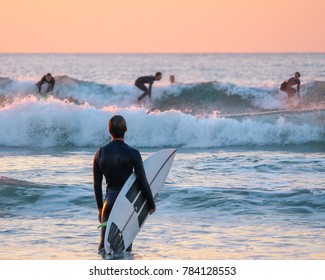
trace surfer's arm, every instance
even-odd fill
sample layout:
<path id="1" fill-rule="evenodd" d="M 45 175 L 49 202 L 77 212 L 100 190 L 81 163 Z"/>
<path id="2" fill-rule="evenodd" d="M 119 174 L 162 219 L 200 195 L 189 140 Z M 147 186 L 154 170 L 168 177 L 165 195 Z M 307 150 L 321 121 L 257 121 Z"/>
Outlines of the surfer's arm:
<path id="1" fill-rule="evenodd" d="M 151 92 L 153 83 L 150 83 L 148 89 L 148 95 L 151 100 Z"/>
<path id="2" fill-rule="evenodd" d="M 42 84 L 40 80 L 36 85 L 37 85 L 38 91 L 39 94 L 41 91 L 41 86 Z"/>
<path id="3" fill-rule="evenodd" d="M 50 90 L 53 91 L 55 83 L 55 79 L 53 77 L 50 83 Z"/>
<path id="4" fill-rule="evenodd" d="M 94 192 L 99 214 L 100 216 L 101 212 L 101 211 L 103 207 L 103 201 L 102 186 L 103 174 L 100 168 L 98 162 L 100 149 L 96 152 L 96 154 L 93 161 L 93 174 Z"/>
<path id="5" fill-rule="evenodd" d="M 39 94 L 41 91 L 41 87 L 45 80 L 45 77 L 41 77 L 43 78 L 36 84 L 38 88 Z"/>
<path id="6" fill-rule="evenodd" d="M 144 168 L 142 159 L 140 153 L 137 151 L 135 158 L 135 162 L 134 166 L 137 179 L 141 188 L 144 193 L 145 197 L 146 197 L 149 204 L 150 212 L 151 215 L 155 210 L 156 208 L 154 199 L 148 182 L 147 179 Z"/>

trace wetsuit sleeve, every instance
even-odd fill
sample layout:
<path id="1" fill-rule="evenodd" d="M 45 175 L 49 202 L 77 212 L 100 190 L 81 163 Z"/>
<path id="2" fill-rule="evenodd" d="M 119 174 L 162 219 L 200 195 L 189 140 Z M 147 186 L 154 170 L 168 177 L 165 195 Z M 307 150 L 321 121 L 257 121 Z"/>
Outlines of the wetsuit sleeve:
<path id="1" fill-rule="evenodd" d="M 151 94 L 152 84 L 154 83 L 150 83 L 149 85 L 148 92 L 149 97 L 151 98 Z"/>
<path id="2" fill-rule="evenodd" d="M 135 164 L 134 166 L 137 179 L 139 182 L 139 184 L 147 199 L 149 204 L 150 209 L 154 209 L 156 208 L 153 196 L 148 182 L 147 179 L 144 168 L 142 159 L 140 154 L 139 151 L 136 151 L 135 154 Z"/>
<path id="3" fill-rule="evenodd" d="M 151 94 L 152 86 L 155 80 L 156 79 L 152 76 L 148 77 L 149 79 L 149 83 L 148 94 L 151 99 Z"/>
<path id="4" fill-rule="evenodd" d="M 55 82 L 55 80 L 56 79 L 52 78 L 50 83 L 51 87 L 51 92 L 54 88 Z"/>
<path id="5" fill-rule="evenodd" d="M 103 207 L 103 201 L 102 186 L 103 174 L 99 166 L 99 162 L 100 150 L 98 150 L 95 155 L 93 161 L 93 174 L 94 192 L 96 201 L 98 209 L 102 209 Z"/>
<path id="6" fill-rule="evenodd" d="M 39 92 L 40 94 L 42 84 L 43 84 L 45 80 L 45 76 L 42 77 L 42 78 L 37 84 Z"/>
<path id="7" fill-rule="evenodd" d="M 297 83 L 297 92 L 300 93 L 300 80 L 298 80 Z"/>

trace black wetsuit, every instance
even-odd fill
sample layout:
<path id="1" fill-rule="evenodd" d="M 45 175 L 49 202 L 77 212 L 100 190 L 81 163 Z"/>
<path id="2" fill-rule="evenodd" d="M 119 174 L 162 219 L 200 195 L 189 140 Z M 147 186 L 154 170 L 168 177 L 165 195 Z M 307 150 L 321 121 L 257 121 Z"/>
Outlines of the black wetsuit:
<path id="1" fill-rule="evenodd" d="M 138 101 L 139 101 L 144 97 L 147 95 L 149 95 L 149 98 L 151 98 L 151 91 L 152 85 L 155 80 L 155 77 L 153 76 L 142 76 L 144 77 L 139 77 L 135 82 L 135 86 L 136 86 L 143 91 L 143 93 L 139 98 L 138 96 Z M 149 84 L 149 88 L 146 87 L 145 84 Z"/>
<path id="2" fill-rule="evenodd" d="M 55 79 L 51 76 L 51 77 L 50 81 L 47 81 L 46 76 L 46 75 L 42 77 L 42 78 L 37 84 L 39 92 L 39 93 L 41 92 L 41 88 L 42 84 L 47 83 L 48 83 L 48 87 L 46 93 L 47 93 L 53 90 L 54 88 L 55 83 Z"/>
<path id="3" fill-rule="evenodd" d="M 121 140 L 113 140 L 105 146 L 100 148 L 96 153 L 93 162 L 93 168 L 94 190 L 98 209 L 103 209 L 102 214 L 102 223 L 107 221 L 112 208 L 118 194 L 126 181 L 133 171 L 135 171 L 139 185 L 141 188 L 148 201 L 150 209 L 155 209 L 155 204 L 145 173 L 141 156 L 138 150 L 132 148 Z M 103 175 L 105 176 L 107 185 L 106 192 L 105 203 L 103 203 L 102 186 Z M 104 240 L 106 227 L 102 227 L 101 236 L 99 247 L 99 252 L 104 246 Z"/>

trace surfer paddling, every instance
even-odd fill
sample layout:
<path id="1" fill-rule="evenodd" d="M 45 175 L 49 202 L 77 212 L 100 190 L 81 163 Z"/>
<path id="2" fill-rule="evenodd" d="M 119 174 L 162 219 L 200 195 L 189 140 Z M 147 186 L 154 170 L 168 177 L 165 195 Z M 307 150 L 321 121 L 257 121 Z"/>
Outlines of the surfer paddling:
<path id="1" fill-rule="evenodd" d="M 299 72 L 296 72 L 294 76 L 287 80 L 282 83 L 280 87 L 280 90 L 285 92 L 287 93 L 288 101 L 294 96 L 297 94 L 298 97 L 300 97 L 300 76 L 301 76 Z M 296 89 L 295 87 L 296 85 Z"/>
<path id="2" fill-rule="evenodd" d="M 147 94 L 149 97 L 150 102 L 151 100 L 151 91 L 154 81 L 158 81 L 161 80 L 162 76 L 162 72 L 158 72 L 154 75 L 156 76 L 143 76 L 138 78 L 135 82 L 135 86 L 144 92 L 137 98 L 138 102 L 140 102 Z M 145 84 L 148 84 L 149 86 L 148 88 Z"/>
<path id="3" fill-rule="evenodd" d="M 126 120 L 121 115 L 115 115 L 109 120 L 108 127 L 112 138 L 110 142 L 98 150 L 94 156 L 93 165 L 93 173 L 94 191 L 98 209 L 98 217 L 99 221 L 102 225 L 99 245 L 98 249 L 98 253 L 102 255 L 106 254 L 104 246 L 104 240 L 106 228 L 105 222 L 107 222 L 111 211 L 115 201 L 124 184 L 134 170 L 140 186 L 149 204 L 149 212 L 150 214 L 154 213 L 156 208 L 150 187 L 147 180 L 141 156 L 139 151 L 127 145 L 124 141 L 124 135 L 127 130 Z M 103 202 L 102 185 L 103 175 L 106 180 L 106 195 Z M 132 244 L 125 250 L 130 252 L 132 249 Z"/>
<path id="4" fill-rule="evenodd" d="M 35 85 L 37 85 L 39 94 L 41 94 L 41 88 L 44 83 L 46 83 L 48 84 L 47 88 L 46 93 L 53 91 L 55 83 L 55 79 L 54 78 L 51 74 L 52 73 L 47 73 L 47 74 L 43 76 L 41 80 Z"/>

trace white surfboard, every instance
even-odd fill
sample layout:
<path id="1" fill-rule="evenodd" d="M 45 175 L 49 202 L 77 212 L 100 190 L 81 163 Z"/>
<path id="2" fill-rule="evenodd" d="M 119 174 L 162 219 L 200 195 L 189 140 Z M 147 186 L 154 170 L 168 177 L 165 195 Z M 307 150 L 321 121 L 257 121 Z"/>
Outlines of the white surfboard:
<path id="1" fill-rule="evenodd" d="M 149 213 L 149 207 L 146 199 L 142 193 L 137 181 L 135 173 L 133 172 L 125 183 L 116 200 L 113 207 L 108 220 L 105 235 L 105 242 L 104 244 L 106 253 L 113 254 L 124 252 L 131 244 L 143 225 Z M 153 154 L 144 160 L 144 167 L 146 174 L 154 199 L 156 200 L 164 184 L 170 169 L 176 153 L 176 149 L 165 149 Z"/>

